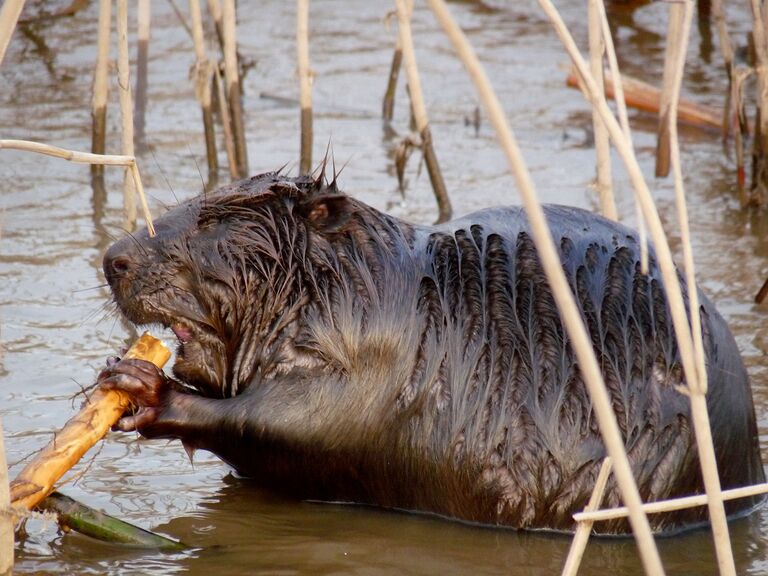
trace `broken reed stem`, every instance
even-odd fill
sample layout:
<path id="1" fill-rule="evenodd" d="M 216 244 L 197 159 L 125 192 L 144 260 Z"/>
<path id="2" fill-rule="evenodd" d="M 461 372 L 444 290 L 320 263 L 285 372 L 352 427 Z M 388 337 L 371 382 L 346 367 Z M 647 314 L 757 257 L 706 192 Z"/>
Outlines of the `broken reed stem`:
<path id="1" fill-rule="evenodd" d="M 669 138 L 671 168 L 674 176 L 675 193 L 683 251 L 684 269 L 689 300 L 689 312 L 698 377 L 698 388 L 690 388 L 691 407 L 699 457 L 708 503 L 710 519 L 720 574 L 724 576 L 736 574 L 716 460 L 711 434 L 711 428 L 706 404 L 707 380 L 699 310 L 699 303 L 695 280 L 695 273 L 681 165 L 677 127 L 677 109 L 693 12 L 693 4 L 691 0 L 680 3 L 669 3 L 670 34 L 667 42 L 677 42 L 677 48 L 673 52 L 676 60 L 670 64 L 670 86 L 668 124 L 666 128 Z M 673 23 L 678 36 L 673 40 Z"/>
<path id="2" fill-rule="evenodd" d="M 0 149 L 14 149 L 37 153 L 63 159 L 74 163 L 125 166 L 131 177 L 138 193 L 141 203 L 143 215 L 145 219 L 149 235 L 154 237 L 155 233 L 138 167 L 135 157 L 122 155 L 102 155 L 73 151 L 36 142 L 6 139 L 0 141 Z"/>
<path id="3" fill-rule="evenodd" d="M 195 94 L 201 106 L 203 120 L 206 149 L 206 155 L 209 173 L 209 179 L 215 177 L 218 171 L 218 160 L 212 108 L 211 88 L 212 78 L 211 64 L 207 56 L 202 23 L 201 9 L 199 0 L 189 0 L 189 6 L 191 17 L 191 30 L 196 55 L 195 72 Z"/>
<path id="4" fill-rule="evenodd" d="M 313 134 L 313 123 L 311 77 L 309 54 L 309 0 L 297 0 L 297 46 L 298 70 L 300 89 L 300 123 L 301 127 L 300 146 L 300 161 L 299 170 L 300 174 L 306 174 L 311 171 Z"/>
<path id="5" fill-rule="evenodd" d="M 565 275 L 542 209 L 526 166 L 500 103 L 493 90 L 486 74 L 467 39 L 450 14 L 443 0 L 429 0 L 429 4 L 453 44 L 477 89 L 505 153 L 522 199 L 536 248 L 581 370 L 583 380 L 588 389 L 607 452 L 614 463 L 614 473 L 624 501 L 631 511 L 630 520 L 642 561 L 647 573 L 657 575 L 664 573 L 648 520 L 641 509 L 642 505 L 615 416 L 592 345 Z M 597 87 L 592 82 L 590 92 L 597 93 Z M 582 60 L 582 68 L 587 68 Z"/>
<path id="6" fill-rule="evenodd" d="M 730 120 L 732 107 L 737 101 L 733 99 L 733 87 L 735 67 L 734 64 L 734 53 L 727 26 L 723 4 L 722 0 L 712 0 L 711 8 L 711 12 L 716 24 L 720 47 L 728 80 L 728 89 L 726 93 L 726 102 L 723 110 L 722 123 L 722 136 L 725 140 L 730 130 Z"/>
<path id="7" fill-rule="evenodd" d="M 612 189 L 611 158 L 609 135 L 597 113 L 593 110 L 593 123 L 597 168 L 596 186 L 599 194 L 602 215 L 612 220 L 618 220 L 618 215 Z M 600 14 L 598 6 L 603 0 L 589 0 L 588 7 L 589 41 L 591 70 L 600 89 L 604 90 L 604 75 L 603 56 L 605 44 L 603 38 Z"/>
<path id="8" fill-rule="evenodd" d="M 661 501 L 645 503 L 642 507 L 646 514 L 662 513 L 708 505 L 708 497 L 705 493 Z M 595 522 L 620 519 L 628 516 L 628 509 L 624 506 L 619 507 L 592 511 L 585 511 L 576 513 L 572 516 L 576 522 Z M 726 490 L 722 492 L 722 498 L 726 501 L 756 496 L 768 493 L 768 483 L 754 485 Z"/>
<path id="9" fill-rule="evenodd" d="M 145 122 L 147 99 L 148 57 L 151 21 L 151 5 L 150 0 L 138 0 L 138 39 L 136 69 L 136 110 L 134 124 L 137 142 L 142 145 L 145 139 Z"/>
<path id="10" fill-rule="evenodd" d="M 227 97 L 231 117 L 237 164 L 238 177 L 243 178 L 248 175 L 248 164 L 239 75 L 237 59 L 235 0 L 224 0 L 222 8 L 222 30 L 224 46 L 224 63 Z"/>
<path id="11" fill-rule="evenodd" d="M 97 57 L 94 73 L 92 107 L 92 140 L 91 151 L 95 154 L 104 154 L 106 150 L 106 125 L 108 94 L 108 70 L 111 34 L 111 16 L 112 0 L 99 0 L 99 20 L 98 24 Z M 103 176 L 103 165 L 94 163 L 91 167 L 91 173 L 95 176 Z"/>
<path id="12" fill-rule="evenodd" d="M 740 67 L 733 70 L 733 76 L 731 82 L 731 95 L 730 100 L 737 114 L 738 122 L 737 128 L 734 132 L 734 145 L 736 153 L 737 175 L 737 182 L 742 200 L 742 204 L 745 206 L 747 201 L 745 197 L 746 177 L 744 143 L 749 134 L 749 129 L 743 97 L 743 87 L 745 80 L 753 74 L 754 69 Z"/>
<path id="13" fill-rule="evenodd" d="M 26 0 L 4 0 L 2 7 L 0 7 L 0 64 L 2 64 L 9 42 L 18 22 L 20 15 Z"/>
<path id="14" fill-rule="evenodd" d="M 387 122 L 392 122 L 393 118 L 396 93 L 399 75 L 402 62 L 402 47 L 398 36 L 393 54 L 387 86 L 382 106 L 382 119 Z"/>
<path id="15" fill-rule="evenodd" d="M 221 117 L 224 136 L 225 148 L 227 154 L 229 171 L 231 178 L 236 179 L 239 173 L 237 165 L 236 149 L 229 110 L 223 81 L 220 74 L 218 67 L 213 67 L 214 74 L 213 78 L 216 86 L 220 113 Z"/>
<path id="16" fill-rule="evenodd" d="M 0 419 L 0 576 L 10 575 L 13 569 L 14 557 L 14 519 L 10 504 L 10 492 L 8 470 L 4 443 L 2 422 Z"/>
<path id="17" fill-rule="evenodd" d="M 222 54 L 224 53 L 224 40 L 223 33 L 222 10 L 221 6 L 218 0 L 208 0 L 208 10 L 214 22 L 214 26 L 219 44 Z"/>
<path id="18" fill-rule="evenodd" d="M 751 0 L 750 4 L 752 11 L 753 26 L 752 30 L 756 59 L 755 68 L 757 76 L 757 110 L 756 117 L 759 121 L 755 123 L 755 131 L 753 140 L 752 163 L 751 200 L 762 207 L 768 197 L 768 46 L 766 37 L 765 20 L 762 11 L 761 0 Z"/>
<path id="19" fill-rule="evenodd" d="M 128 17 L 127 0 L 117 0 L 118 60 L 118 78 L 122 127 L 122 155 L 134 157 L 133 106 L 131 92 L 129 55 L 128 50 Z M 136 220 L 136 211 L 135 192 L 132 180 L 129 176 L 129 171 L 127 167 L 124 176 L 124 204 L 125 230 L 130 231 L 135 230 Z"/>
<path id="20" fill-rule="evenodd" d="M 672 94 L 674 89 L 675 75 L 677 71 L 678 53 L 681 43 L 680 36 L 682 32 L 684 11 L 681 6 L 676 4 L 673 8 L 670 4 L 663 75 L 658 118 L 657 139 L 655 166 L 655 177 L 665 177 L 669 174 L 670 166 L 670 150 L 669 119 Z"/>
<path id="21" fill-rule="evenodd" d="M 422 141 L 423 153 L 428 172 L 438 206 L 438 214 L 437 223 L 444 222 L 450 219 L 452 215 L 452 210 L 450 201 L 434 149 L 416 61 L 410 23 L 413 8 L 407 0 L 395 0 L 398 20 L 399 37 L 402 48 L 410 96 L 417 129 Z"/>
<path id="22" fill-rule="evenodd" d="M 574 535 L 567 559 L 562 572 L 562 576 L 576 576 L 587 545 L 592 528 L 593 522 L 587 521 L 579 522 Z M 598 509 L 603 498 L 605 489 L 609 478 L 612 466 L 610 457 L 606 457 L 603 462 L 597 477 L 593 491 L 585 511 L 593 511 Z"/>
<path id="23" fill-rule="evenodd" d="M 601 0 L 598 5 L 602 27 L 603 39 L 606 45 L 606 50 L 609 66 L 613 80 L 613 89 L 620 126 L 628 142 L 632 142 L 631 134 L 623 85 L 623 80 L 619 68 L 615 49 L 603 1 Z M 640 248 L 640 255 L 641 273 L 648 274 L 649 260 L 648 256 L 649 250 L 645 220 L 637 198 L 635 197 L 635 210 L 637 217 L 637 224 Z"/>

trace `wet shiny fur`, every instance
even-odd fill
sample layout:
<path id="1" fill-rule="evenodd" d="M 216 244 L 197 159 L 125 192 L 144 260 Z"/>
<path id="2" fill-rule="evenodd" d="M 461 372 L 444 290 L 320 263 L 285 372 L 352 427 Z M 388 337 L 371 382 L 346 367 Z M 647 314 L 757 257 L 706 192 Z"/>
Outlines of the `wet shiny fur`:
<path id="1" fill-rule="evenodd" d="M 132 322 L 172 327 L 180 341 L 174 381 L 140 361 L 122 361 L 101 374 L 102 385 L 131 391 L 143 408 L 121 421 L 122 429 L 138 428 L 145 436 L 179 438 L 189 447 L 211 450 L 242 473 L 272 488 L 302 498 L 352 502 L 427 512 L 477 523 L 532 529 L 573 530 L 572 513 L 586 505 L 605 452 L 591 403 L 534 248 L 522 209 L 492 208 L 435 227 L 410 225 L 346 196 L 320 178 L 291 179 L 266 173 L 179 205 L 156 222 L 157 236 L 149 239 L 145 230 L 110 247 L 103 265 L 118 307 Z M 661 278 L 652 256 L 650 274 L 640 274 L 638 237 L 629 229 L 579 209 L 549 205 L 546 214 L 600 364 L 643 500 L 654 500 L 703 492 L 688 400 L 677 389 L 684 381 Z M 736 345 L 722 318 L 702 294 L 700 308 L 709 377 L 708 403 L 722 485 L 727 488 L 764 481 L 750 387 Z M 707 520 L 705 507 L 649 517 L 655 530 L 671 532 Z M 596 524 L 601 533 L 622 533 L 630 529 L 624 520 Z M 621 503 L 614 481 L 609 483 L 604 506 Z M 731 514 L 751 508 L 754 498 L 729 503 Z"/>

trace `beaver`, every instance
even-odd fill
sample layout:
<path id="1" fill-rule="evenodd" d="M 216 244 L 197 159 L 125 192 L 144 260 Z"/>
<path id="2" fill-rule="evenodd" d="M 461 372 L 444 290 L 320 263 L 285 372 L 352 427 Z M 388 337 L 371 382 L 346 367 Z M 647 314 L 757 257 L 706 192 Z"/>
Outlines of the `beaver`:
<path id="1" fill-rule="evenodd" d="M 585 507 L 606 452 L 585 385 L 538 257 L 524 212 L 519 208 L 490 208 L 434 227 L 409 224 L 350 197 L 324 176 L 292 178 L 268 172 L 182 203 L 157 220 L 154 238 L 145 230 L 116 242 L 106 253 L 103 266 L 118 309 L 135 325 L 160 324 L 174 332 L 179 342 L 172 378 L 140 359 L 113 362 L 98 376 L 101 387 L 123 389 L 134 396 L 139 409 L 125 414 L 116 427 L 152 438 L 179 438 L 188 450 L 206 449 L 267 488 L 307 500 L 355 503 L 433 514 L 474 523 L 523 529 L 574 530 L 573 513 Z M 631 229 L 578 208 L 547 205 L 545 213 L 601 368 L 642 499 L 650 501 L 703 492 L 689 404 L 680 387 L 685 384 L 664 287 L 652 250 L 648 274 L 640 271 L 638 238 Z M 718 465 L 724 489 L 764 482 L 749 380 L 732 335 L 711 302 L 699 295 L 709 386 L 707 398 Z M 706 522 L 706 507 L 650 516 L 654 531 L 669 533 Z M 618 534 L 631 530 L 625 519 L 597 523 L 599 533 Z M 745 498 L 728 504 L 728 514 L 746 514 L 759 500 Z M 620 494 L 611 480 L 603 504 L 620 505 Z"/>

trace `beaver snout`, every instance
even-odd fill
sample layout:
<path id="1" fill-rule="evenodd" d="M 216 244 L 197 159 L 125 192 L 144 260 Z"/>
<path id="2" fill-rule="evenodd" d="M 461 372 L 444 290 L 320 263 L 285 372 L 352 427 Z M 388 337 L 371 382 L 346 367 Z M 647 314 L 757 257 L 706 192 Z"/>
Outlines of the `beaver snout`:
<path id="1" fill-rule="evenodd" d="M 110 286 L 114 286 L 116 281 L 125 276 L 127 273 L 136 268 L 136 258 L 125 247 L 122 242 L 118 242 L 111 247 L 106 253 L 103 260 L 103 269 L 106 279 Z"/>

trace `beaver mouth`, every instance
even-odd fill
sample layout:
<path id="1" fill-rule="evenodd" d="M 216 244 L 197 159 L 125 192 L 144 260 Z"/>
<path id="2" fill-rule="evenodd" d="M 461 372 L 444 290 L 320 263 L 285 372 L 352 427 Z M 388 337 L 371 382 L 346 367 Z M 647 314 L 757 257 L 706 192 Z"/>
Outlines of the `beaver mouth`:
<path id="1" fill-rule="evenodd" d="M 165 312 L 152 306 L 153 310 L 148 310 L 148 302 L 144 301 L 139 309 L 132 307 L 128 308 L 118 305 L 126 319 L 138 327 L 158 326 L 173 333 L 176 339 L 175 361 L 172 369 L 174 376 L 184 384 L 207 396 L 220 396 L 222 392 L 223 375 L 219 369 L 222 365 L 220 355 L 223 343 L 212 326 L 181 314 L 177 311 Z"/>

